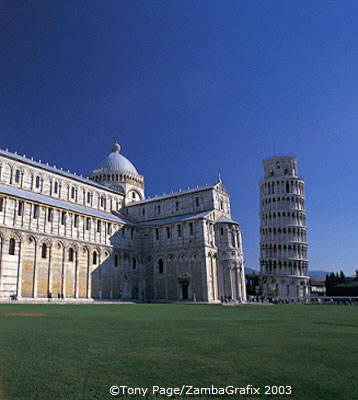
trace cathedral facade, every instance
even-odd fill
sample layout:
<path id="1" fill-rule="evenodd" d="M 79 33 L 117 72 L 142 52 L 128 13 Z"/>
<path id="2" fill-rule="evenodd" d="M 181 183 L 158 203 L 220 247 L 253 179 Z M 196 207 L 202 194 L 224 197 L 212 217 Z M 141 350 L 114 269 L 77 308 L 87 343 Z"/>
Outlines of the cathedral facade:
<path id="1" fill-rule="evenodd" d="M 240 302 L 246 302 L 246 294 L 242 243 L 240 227 L 231 217 L 229 196 L 220 180 L 212 185 L 145 199 L 144 178 L 130 161 L 122 155 L 120 145 L 115 142 L 111 152 L 96 169 L 86 178 L 8 151 L 0 150 L 0 298 L 35 299 L 55 298 L 68 299 L 109 299 L 147 301 L 197 301 L 211 303 L 219 303 L 227 299 Z"/>

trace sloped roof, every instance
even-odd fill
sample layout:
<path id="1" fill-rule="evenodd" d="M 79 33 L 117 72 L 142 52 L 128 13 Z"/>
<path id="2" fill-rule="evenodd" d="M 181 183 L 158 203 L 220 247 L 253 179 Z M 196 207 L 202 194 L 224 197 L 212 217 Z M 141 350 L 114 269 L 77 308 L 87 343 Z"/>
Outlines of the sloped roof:
<path id="1" fill-rule="evenodd" d="M 11 152 L 7 150 L 0 149 L 0 155 L 10 158 L 17 161 L 31 165 L 38 168 L 44 169 L 48 171 L 76 180 L 91 186 L 94 186 L 100 189 L 119 194 L 114 190 L 109 188 L 80 175 L 66 171 L 44 163 L 30 159 L 24 156 L 19 155 Z"/>
<path id="2" fill-rule="evenodd" d="M 229 223 L 239 225 L 236 221 L 225 216 L 222 216 L 215 222 L 220 223 Z"/>
<path id="3" fill-rule="evenodd" d="M 137 225 L 133 223 L 123 219 L 118 216 L 111 213 L 98 210 L 85 206 L 58 199 L 44 195 L 27 191 L 11 186 L 0 184 L 0 193 L 6 194 L 11 196 L 18 197 L 23 199 L 32 201 L 53 207 L 57 207 L 63 209 L 98 218 L 109 220 L 118 223 L 130 225 Z"/>
<path id="4" fill-rule="evenodd" d="M 183 222 L 196 219 L 204 218 L 208 216 L 212 211 L 212 210 L 208 211 L 207 211 L 199 213 L 189 214 L 171 217 L 159 219 L 152 220 L 140 223 L 141 228 L 142 227 L 151 226 L 164 225 L 179 222 Z"/>

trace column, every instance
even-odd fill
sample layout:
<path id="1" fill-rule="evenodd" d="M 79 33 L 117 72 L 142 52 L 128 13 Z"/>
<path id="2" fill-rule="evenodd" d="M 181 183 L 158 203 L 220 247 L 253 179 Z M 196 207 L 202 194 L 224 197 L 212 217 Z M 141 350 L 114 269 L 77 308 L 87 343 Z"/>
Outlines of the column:
<path id="1" fill-rule="evenodd" d="M 34 260 L 33 277 L 33 298 L 37 298 L 37 260 L 38 248 L 39 244 L 37 243 L 36 242 L 34 247 L 35 249 Z"/>
<path id="2" fill-rule="evenodd" d="M 48 291 L 48 297 L 52 296 L 52 281 L 51 283 L 52 277 L 52 245 L 49 245 L 48 248 L 49 255 L 48 270 L 48 288 L 47 293 Z"/>
<path id="3" fill-rule="evenodd" d="M 86 252 L 87 250 L 87 297 L 88 299 L 91 298 L 91 285 L 90 268 L 90 252 L 87 248 Z"/>
<path id="4" fill-rule="evenodd" d="M 16 294 L 17 298 L 20 298 L 21 296 L 22 278 L 22 257 L 21 240 L 19 240 L 19 245 L 18 243 L 19 248 L 18 253 L 18 263 L 17 282 L 17 290 Z"/>
<path id="5" fill-rule="evenodd" d="M 79 282 L 79 275 L 78 260 L 78 256 L 79 248 L 75 253 L 75 281 L 74 286 L 75 284 L 75 290 L 74 297 L 77 298 L 78 298 L 79 290 L 79 286 L 78 288 Z"/>
<path id="6" fill-rule="evenodd" d="M 66 293 L 65 287 L 66 283 L 66 279 L 65 262 L 65 246 L 63 246 L 62 251 L 62 265 L 61 288 L 61 297 L 65 298 Z"/>

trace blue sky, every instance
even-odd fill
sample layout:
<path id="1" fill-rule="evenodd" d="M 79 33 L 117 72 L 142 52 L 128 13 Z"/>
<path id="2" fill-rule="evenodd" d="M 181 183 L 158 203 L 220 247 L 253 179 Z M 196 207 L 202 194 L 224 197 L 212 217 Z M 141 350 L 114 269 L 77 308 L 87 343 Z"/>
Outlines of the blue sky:
<path id="1" fill-rule="evenodd" d="M 299 173 L 305 178 L 308 210 L 310 269 L 341 270 L 351 275 L 358 266 L 358 219 L 357 214 L 358 128 L 358 2 L 354 0 L 321 1 L 227 0 L 142 1 L 130 0 L 71 0 L 52 2 L 45 0 L 1 0 L 0 5 L 0 146 L 86 175 L 109 153 L 114 137 L 119 139 L 123 152 L 145 177 L 147 195 L 215 182 L 219 170 L 231 197 L 233 215 L 242 227 L 247 267 L 258 268 L 259 219 L 258 182 L 263 175 L 262 160 L 275 154 L 296 156 L 299 160 Z"/>

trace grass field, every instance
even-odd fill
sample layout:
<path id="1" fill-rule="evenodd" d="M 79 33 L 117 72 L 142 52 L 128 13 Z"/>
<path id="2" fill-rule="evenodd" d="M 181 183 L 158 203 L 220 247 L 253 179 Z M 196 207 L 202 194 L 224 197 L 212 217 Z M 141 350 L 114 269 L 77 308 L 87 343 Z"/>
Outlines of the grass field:
<path id="1" fill-rule="evenodd" d="M 120 385 L 149 387 L 153 385 L 174 386 L 190 385 L 203 386 L 245 386 L 249 384 L 262 388 L 266 385 L 290 385 L 294 391 L 293 399 L 316 400 L 358 400 L 358 308 L 353 306 L 307 306 L 299 305 L 230 307 L 191 305 L 149 305 L 0 305 L 0 399 L 11 400 L 100 400 L 113 398 L 108 392 L 111 385 Z M 264 396 L 259 398 L 288 398 L 284 396 Z"/>

